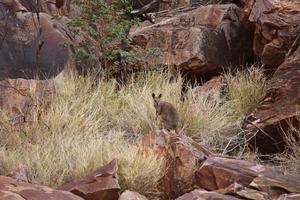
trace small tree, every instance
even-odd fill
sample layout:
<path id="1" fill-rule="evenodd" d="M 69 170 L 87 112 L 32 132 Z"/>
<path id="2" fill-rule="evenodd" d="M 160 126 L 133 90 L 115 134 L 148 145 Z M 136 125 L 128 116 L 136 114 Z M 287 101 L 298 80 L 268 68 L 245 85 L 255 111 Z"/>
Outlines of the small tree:
<path id="1" fill-rule="evenodd" d="M 132 9 L 127 0 L 114 0 L 110 5 L 102 0 L 93 0 L 87 1 L 81 0 L 72 2 L 81 6 L 82 10 L 81 15 L 73 18 L 68 24 L 71 30 L 75 33 L 82 30 L 88 33 L 90 37 L 94 38 L 97 42 L 98 47 L 89 45 L 89 49 L 101 48 L 102 56 L 101 58 L 97 58 L 92 52 L 88 52 L 84 46 L 76 50 L 74 54 L 75 59 L 80 65 L 87 60 L 91 61 L 87 63 L 94 65 L 88 67 L 96 68 L 100 68 L 102 76 L 109 78 L 113 77 L 122 82 L 126 81 L 129 73 L 133 71 L 133 65 L 139 65 L 148 58 L 152 56 L 159 56 L 160 52 L 156 47 L 143 55 L 139 55 L 139 46 L 133 44 L 129 41 L 128 36 L 130 28 L 133 24 L 139 22 L 137 19 L 131 20 L 130 13 Z"/>

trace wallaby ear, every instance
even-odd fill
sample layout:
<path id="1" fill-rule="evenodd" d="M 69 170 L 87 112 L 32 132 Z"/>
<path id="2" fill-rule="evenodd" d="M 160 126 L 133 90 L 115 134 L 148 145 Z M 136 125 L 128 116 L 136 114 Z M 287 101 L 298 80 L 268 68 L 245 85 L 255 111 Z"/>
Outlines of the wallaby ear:
<path id="1" fill-rule="evenodd" d="M 152 94 L 153 100 L 155 98 L 155 94 L 153 92 Z"/>
<path id="2" fill-rule="evenodd" d="M 159 93 L 158 98 L 161 98 L 162 96 L 162 94 L 160 94 Z"/>

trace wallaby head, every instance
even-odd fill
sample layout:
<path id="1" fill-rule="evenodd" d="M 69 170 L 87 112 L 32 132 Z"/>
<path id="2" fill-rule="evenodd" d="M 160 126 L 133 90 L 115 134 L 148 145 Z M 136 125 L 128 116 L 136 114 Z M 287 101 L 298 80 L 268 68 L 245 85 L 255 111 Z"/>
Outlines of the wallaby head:
<path id="1" fill-rule="evenodd" d="M 156 98 L 156 96 L 153 92 L 152 95 L 154 102 L 154 106 L 157 110 L 160 100 L 161 102 L 160 98 L 161 100 L 162 94 L 159 94 Z"/>

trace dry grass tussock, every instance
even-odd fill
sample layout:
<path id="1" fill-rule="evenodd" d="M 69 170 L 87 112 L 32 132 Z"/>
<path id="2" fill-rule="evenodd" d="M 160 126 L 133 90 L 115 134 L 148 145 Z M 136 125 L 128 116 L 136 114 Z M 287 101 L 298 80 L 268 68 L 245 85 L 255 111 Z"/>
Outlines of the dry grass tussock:
<path id="1" fill-rule="evenodd" d="M 197 96 L 192 89 L 188 95 L 188 100 L 184 104 L 182 108 L 181 115 L 183 118 L 182 123 L 186 133 L 195 138 L 201 138 L 201 141 L 211 148 L 215 148 L 214 150 L 222 152 L 227 152 L 228 145 L 242 146 L 243 140 L 244 139 L 239 136 L 243 134 L 241 131 L 240 126 L 245 116 L 255 109 L 259 103 L 259 101 L 264 91 L 266 83 L 266 79 L 263 73 L 262 69 L 252 66 L 250 68 L 232 73 L 228 73 L 224 74 L 225 82 L 227 85 L 227 96 L 222 95 L 223 91 L 218 88 L 211 90 L 208 95 Z"/>
<path id="2" fill-rule="evenodd" d="M 251 151 L 247 151 L 243 155 L 244 159 L 257 162 L 279 170 L 293 174 L 300 174 L 300 139 L 299 141 L 300 135 L 300 116 L 296 116 L 294 120 L 286 120 L 284 123 L 284 129 L 281 123 L 281 134 L 286 144 L 285 152 L 279 154 L 265 155 L 261 155 L 256 152 Z"/>
<path id="3" fill-rule="evenodd" d="M 287 147 L 286 152 L 277 156 L 273 158 L 273 162 L 277 164 L 279 169 L 295 174 L 300 174 L 300 140 L 299 142 L 300 134 L 300 126 L 299 128 L 300 120 L 300 114 L 293 122 L 290 120 L 287 121 L 288 129 L 287 131 L 282 131 L 282 136 L 283 134 Z"/>
<path id="4" fill-rule="evenodd" d="M 59 186 L 64 183 L 81 177 L 90 173 L 98 167 L 109 162 L 113 159 L 117 159 L 119 168 L 118 172 L 122 189 L 129 189 L 138 191 L 145 194 L 155 189 L 160 177 L 163 175 L 162 168 L 162 159 L 157 157 L 154 153 L 150 151 L 146 153 L 141 152 L 138 146 L 131 144 L 123 139 L 123 133 L 114 131 L 106 133 L 106 135 L 92 135 L 90 136 L 82 134 L 65 136 L 63 135 L 49 136 L 40 141 L 35 144 L 19 147 L 15 149 L 7 149 L 5 146 L 0 149 L 1 170 L 1 174 L 5 174 L 21 164 L 24 164 L 29 167 L 30 175 L 30 179 L 37 183 L 55 187 Z"/>
<path id="5" fill-rule="evenodd" d="M 146 73 L 134 74 L 127 85 L 118 89 L 116 81 L 100 81 L 96 83 L 90 78 L 71 76 L 65 79 L 63 84 L 57 84 L 57 91 L 49 108 L 41 114 L 40 120 L 37 120 L 37 111 L 33 111 L 27 118 L 29 122 L 21 127 L 12 127 L 3 119 L 1 123 L 0 134 L 0 174 L 6 174 L 21 164 L 27 165 L 35 182 L 51 186 L 58 186 L 64 183 L 83 176 L 116 157 L 118 161 L 122 188 L 137 191 L 145 194 L 154 189 L 159 179 L 163 175 L 162 166 L 163 160 L 151 152 L 146 154 L 140 151 L 136 142 L 136 138 L 158 127 L 158 123 L 155 119 L 155 111 L 152 100 L 151 93 L 162 93 L 162 99 L 171 102 L 178 110 L 180 117 L 180 130 L 190 136 L 198 139 L 214 149 L 221 151 L 225 148 L 229 141 L 237 135 L 242 118 L 256 106 L 265 86 L 265 80 L 260 69 L 253 67 L 247 70 L 238 72 L 234 75 L 227 74 L 226 78 L 229 88 L 228 98 L 222 97 L 220 90 L 211 91 L 211 97 L 196 97 L 191 90 L 184 102 L 180 102 L 180 92 L 182 81 L 180 77 L 175 81 L 169 81 L 168 75 L 157 73 Z"/>

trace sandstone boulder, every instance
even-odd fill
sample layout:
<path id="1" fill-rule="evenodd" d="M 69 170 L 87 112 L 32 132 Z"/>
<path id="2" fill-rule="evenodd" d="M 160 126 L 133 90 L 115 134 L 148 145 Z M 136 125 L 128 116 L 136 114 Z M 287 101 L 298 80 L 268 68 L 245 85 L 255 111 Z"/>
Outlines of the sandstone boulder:
<path id="1" fill-rule="evenodd" d="M 249 17 L 249 21 L 253 23 L 255 27 L 254 47 L 254 51 L 257 56 L 260 57 L 265 66 L 271 68 L 276 68 L 284 61 L 287 54 L 293 42 L 297 36 L 300 32 L 300 28 L 299 24 L 300 18 L 300 5 L 299 1 L 279 0 L 248 0 L 248 11 L 252 10 Z"/>
<path id="2" fill-rule="evenodd" d="M 11 178 L 3 176 L 0 176 L 0 199 L 3 200 L 46 200 L 50 199 L 63 200 L 83 200 L 83 199 L 69 192 L 56 190 L 43 186 L 17 182 L 17 181 Z"/>
<path id="3" fill-rule="evenodd" d="M 28 79 L 30 80 L 22 79 L 8 79 L 0 81 L 0 109 L 2 113 L 6 115 L 13 125 L 19 123 L 26 121 L 25 117 L 32 108 L 36 108 L 47 104 L 51 98 L 54 92 L 54 85 L 53 81 L 49 80 L 36 80 Z"/>
<path id="4" fill-rule="evenodd" d="M 166 164 L 166 175 L 162 178 L 161 183 L 158 189 L 164 194 L 164 199 L 173 199 L 178 198 L 178 200 L 191 199 L 251 199 L 256 200 L 281 199 L 288 196 L 290 199 L 297 198 L 300 191 L 300 176 L 286 173 L 252 162 L 226 157 L 221 157 L 208 151 L 199 144 L 189 139 L 188 137 L 162 130 L 145 135 L 142 139 L 142 147 L 146 150 L 149 148 L 154 149 L 159 155 L 164 156 Z M 194 188 L 202 188 L 196 190 Z"/>
<path id="5" fill-rule="evenodd" d="M 113 160 L 108 164 L 101 167 L 94 172 L 87 176 L 79 180 L 68 183 L 60 187 L 61 190 L 69 191 L 81 197 L 86 200 L 97 200 L 101 199 L 110 200 L 118 200 L 119 196 L 120 188 L 118 181 L 117 171 L 118 169 L 116 160 Z"/>
<path id="6" fill-rule="evenodd" d="M 66 26 L 60 21 L 44 13 L 40 13 L 39 16 L 29 12 L 16 0 L 0 0 L 0 36 L 1 40 L 0 47 L 0 81 L 7 78 L 48 79 L 53 77 L 60 73 L 64 68 L 68 60 L 69 54 L 68 49 L 65 45 L 71 42 L 71 37 L 67 30 Z"/>
<path id="7" fill-rule="evenodd" d="M 139 193 L 127 190 L 126 191 L 122 193 L 119 199 L 120 200 L 147 200 L 147 198 L 140 194 Z"/>
<path id="8" fill-rule="evenodd" d="M 201 164 L 195 174 L 195 184 L 199 187 L 208 190 L 216 191 L 225 194 L 234 194 L 241 197 L 251 199 L 276 199 L 283 194 L 287 195 L 300 192 L 300 175 L 293 175 L 281 172 L 261 165 L 246 161 L 241 160 L 216 157 L 210 157 Z"/>
<path id="9" fill-rule="evenodd" d="M 191 191 L 193 185 L 194 173 L 198 162 L 205 160 L 211 153 L 200 145 L 188 137 L 183 135 L 176 135 L 175 133 L 169 132 L 162 130 L 158 130 L 155 132 L 147 134 L 143 137 L 141 141 L 143 147 L 146 152 L 148 148 L 154 149 L 157 153 L 159 155 L 163 157 L 165 161 L 165 176 L 163 177 L 159 186 L 159 190 L 163 193 L 165 199 L 172 199 L 176 198 L 182 194 L 187 191 Z"/>
<path id="10" fill-rule="evenodd" d="M 299 117 L 300 99 L 300 74 L 299 70 L 300 64 L 300 46 L 277 70 L 269 82 L 267 86 L 266 92 L 262 99 L 258 108 L 251 114 L 247 118 L 245 122 L 245 128 L 247 131 L 247 137 L 252 138 L 249 142 L 253 147 L 258 149 L 262 153 L 271 153 L 282 152 L 285 148 L 285 134 L 289 134 L 289 123 L 296 125 L 298 124 L 297 117 Z"/>
<path id="11" fill-rule="evenodd" d="M 239 196 L 239 197 L 248 199 L 257 200 L 263 200 L 270 199 L 270 195 L 268 193 L 251 188 L 245 187 L 235 182 L 224 189 L 220 189 L 216 191 L 219 193 L 224 194 L 235 194 L 235 196 Z"/>
<path id="12" fill-rule="evenodd" d="M 207 80 L 230 66 L 241 64 L 242 60 L 246 60 L 252 55 L 252 44 L 251 35 L 247 27 L 243 25 L 240 20 L 242 10 L 232 3 L 225 5 L 214 5 L 204 6 L 184 12 L 180 14 L 175 12 L 170 12 L 169 17 L 164 17 L 158 18 L 156 24 L 149 25 L 149 22 L 145 22 L 140 26 L 132 27 L 130 31 L 130 37 L 134 43 L 140 45 L 145 52 L 155 48 L 159 48 L 161 52 L 161 56 L 147 59 L 145 65 L 167 66 L 176 68 L 189 74 L 203 78 Z"/>

